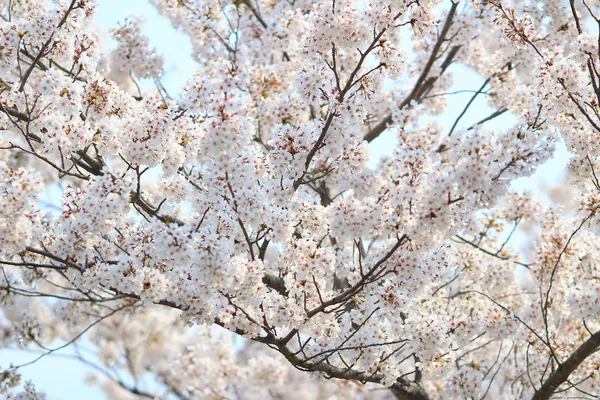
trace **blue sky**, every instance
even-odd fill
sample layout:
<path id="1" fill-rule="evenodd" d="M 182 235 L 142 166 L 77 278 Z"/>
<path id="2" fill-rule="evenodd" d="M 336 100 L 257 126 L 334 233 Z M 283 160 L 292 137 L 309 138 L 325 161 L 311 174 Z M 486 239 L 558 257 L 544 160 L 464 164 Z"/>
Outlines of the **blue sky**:
<path id="1" fill-rule="evenodd" d="M 94 19 L 104 32 L 105 42 L 105 47 L 114 47 L 114 41 L 108 37 L 108 28 L 116 26 L 128 16 L 132 14 L 144 17 L 145 21 L 142 27 L 144 34 L 149 38 L 151 45 L 155 47 L 158 53 L 164 57 L 165 63 L 165 74 L 163 82 L 170 94 L 176 94 L 186 81 L 193 76 L 197 66 L 191 57 L 192 46 L 187 36 L 173 29 L 169 21 L 158 14 L 155 8 L 145 0 L 97 0 L 98 5 Z"/>

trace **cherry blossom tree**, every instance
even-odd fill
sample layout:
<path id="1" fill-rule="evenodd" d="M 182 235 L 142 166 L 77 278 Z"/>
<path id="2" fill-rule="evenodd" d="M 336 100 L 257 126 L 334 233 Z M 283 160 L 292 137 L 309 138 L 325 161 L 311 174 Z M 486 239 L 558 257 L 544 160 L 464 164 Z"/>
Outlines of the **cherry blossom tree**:
<path id="1" fill-rule="evenodd" d="M 599 50 L 600 4 L 591 0 L 405 0 L 401 1 L 301 0 L 151 0 L 155 8 L 191 39 L 198 70 L 176 98 L 162 85 L 163 61 L 132 17 L 110 31 L 117 47 L 107 53 L 91 20 L 96 6 L 92 0 L 0 0 L 0 346 L 39 352 L 32 362 L 71 347 L 69 356 L 92 368 L 95 382 L 112 398 L 209 399 L 357 398 L 444 399 L 597 398 L 600 390 L 600 237 L 600 93 Z M 529 176 L 552 156 L 558 143 L 570 151 L 568 170 L 558 191 L 515 192 L 510 184 L 517 178 Z M 28 364 L 0 366 L 0 395 L 13 399 L 43 399 L 34 382 L 21 382 L 20 373 Z M 456 86 L 471 97 L 452 125 L 435 120 L 454 99 Z M 371 169 L 369 147 L 384 135 L 397 138 L 397 145 Z M 454 67 L 468 68 L 485 80 L 475 91 L 470 82 L 452 82 Z M 462 118 L 479 101 L 493 109 L 469 127 Z M 500 115 L 511 116 L 508 129 L 496 124 Z M 54 207 L 43 202 L 52 191 Z M 141 82 L 153 82 L 156 89 L 145 89 Z"/>

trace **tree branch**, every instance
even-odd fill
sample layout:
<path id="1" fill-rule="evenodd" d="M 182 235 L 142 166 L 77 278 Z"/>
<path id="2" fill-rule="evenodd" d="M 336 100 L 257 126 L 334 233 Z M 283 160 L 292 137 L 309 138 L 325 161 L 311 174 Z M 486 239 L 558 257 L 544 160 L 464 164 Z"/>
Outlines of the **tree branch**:
<path id="1" fill-rule="evenodd" d="M 451 26 L 458 4 L 453 2 L 439 37 L 434 46 L 427 62 L 412 91 L 404 101 L 400 104 L 399 108 L 401 109 L 407 106 L 414 100 L 421 101 L 423 96 L 434 84 L 438 77 L 427 78 L 437 58 L 443 43 L 446 39 L 447 34 Z M 362 138 L 368 142 L 373 142 L 392 122 L 391 114 L 385 117 Z M 440 76 L 451 63 L 461 46 L 455 46 L 451 48 L 449 53 L 442 64 L 442 69 Z"/>
<path id="2" fill-rule="evenodd" d="M 582 363 L 600 347 L 600 331 L 597 331 L 587 340 L 564 362 L 552 373 L 535 393 L 531 400 L 544 400 L 549 399 L 562 383 L 566 381 L 572 372 L 574 372 Z"/>

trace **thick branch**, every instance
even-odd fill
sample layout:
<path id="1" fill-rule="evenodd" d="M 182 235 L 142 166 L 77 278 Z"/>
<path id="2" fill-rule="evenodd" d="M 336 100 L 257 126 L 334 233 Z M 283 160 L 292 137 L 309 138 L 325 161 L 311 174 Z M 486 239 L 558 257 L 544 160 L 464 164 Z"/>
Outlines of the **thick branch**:
<path id="1" fill-rule="evenodd" d="M 600 347 L 600 331 L 595 333 L 586 341 L 563 363 L 555 370 L 535 393 L 531 400 L 542 400 L 549 399 L 562 383 L 566 381 L 572 372 L 573 372 L 591 355 Z"/>
<path id="2" fill-rule="evenodd" d="M 384 380 L 384 376 L 377 373 L 373 374 L 345 368 L 339 368 L 330 364 L 319 362 L 313 362 L 302 360 L 298 354 L 292 351 L 285 346 L 280 346 L 278 349 L 283 356 L 292 364 L 302 370 L 316 372 L 323 372 L 327 377 L 331 377 L 339 379 L 359 381 L 363 383 L 369 382 L 381 384 Z M 401 377 L 389 388 L 398 400 L 429 400 L 430 398 L 423 388 L 418 384 Z"/>

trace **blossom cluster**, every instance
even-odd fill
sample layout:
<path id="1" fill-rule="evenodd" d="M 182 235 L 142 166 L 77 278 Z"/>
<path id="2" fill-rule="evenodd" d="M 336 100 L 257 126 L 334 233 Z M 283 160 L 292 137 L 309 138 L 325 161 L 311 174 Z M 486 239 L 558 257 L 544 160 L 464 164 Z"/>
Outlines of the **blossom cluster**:
<path id="1" fill-rule="evenodd" d="M 95 380 L 113 398 L 137 395 L 154 398 L 371 398 L 370 388 L 384 384 L 398 398 L 549 398 L 555 391 L 597 393 L 599 356 L 591 348 L 599 329 L 598 212 L 600 205 L 600 75 L 597 71 L 598 34 L 589 28 L 598 18 L 585 3 L 554 0 L 532 5 L 525 1 L 279 1 L 151 0 L 159 12 L 190 37 L 199 68 L 175 98 L 137 86 L 140 79 L 153 79 L 160 88 L 164 61 L 141 31 L 140 20 L 132 17 L 111 31 L 117 47 L 107 54 L 91 21 L 95 6 L 90 0 L 0 1 L 0 346 L 39 349 L 53 355 L 52 344 L 88 339 L 95 356 L 76 355 L 104 376 Z M 571 155 L 563 186 L 522 193 L 512 190 L 514 180 L 530 177 L 564 145 Z M 18 385 L 19 365 L 0 370 L 0 395 L 41 399 L 31 384 Z M 440 120 L 457 94 L 471 96 L 452 125 Z M 480 90 L 451 77 L 463 66 L 484 78 Z M 482 101 L 493 111 L 465 123 L 472 103 Z M 392 138 L 387 155 L 375 160 L 370 153 L 385 136 Z M 507 126 L 493 124 L 502 114 L 512 115 Z M 564 377 L 566 360 L 577 365 Z M 148 375 L 156 382 L 142 385 Z"/>

